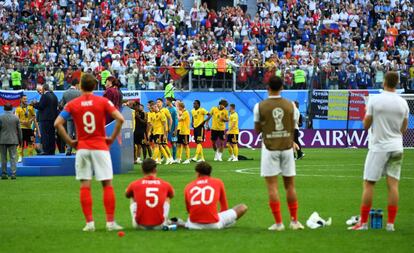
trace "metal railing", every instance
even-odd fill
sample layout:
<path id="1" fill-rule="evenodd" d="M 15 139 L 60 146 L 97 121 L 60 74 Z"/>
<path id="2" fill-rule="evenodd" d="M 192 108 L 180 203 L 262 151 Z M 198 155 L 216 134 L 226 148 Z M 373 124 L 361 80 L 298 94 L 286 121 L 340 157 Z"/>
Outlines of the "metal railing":
<path id="1" fill-rule="evenodd" d="M 376 82 L 375 78 L 375 74 L 372 70 L 367 73 L 351 73 L 346 71 L 333 73 L 320 70 L 316 67 L 304 68 L 305 78 L 305 82 L 299 83 L 295 82 L 295 69 L 291 68 L 283 69 L 271 68 L 252 66 L 244 66 L 228 68 L 225 72 L 218 72 L 216 68 L 211 70 L 203 68 L 199 69 L 189 67 L 169 66 L 154 67 L 148 66 L 143 67 L 126 68 L 109 71 L 120 80 L 123 88 L 130 90 L 163 90 L 165 85 L 173 79 L 176 90 L 213 91 L 263 90 L 266 90 L 266 84 L 271 75 L 279 75 L 283 80 L 285 85 L 285 89 L 358 89 L 381 88 L 381 83 Z M 35 90 L 37 84 L 47 84 L 56 90 L 63 90 L 69 88 L 74 77 L 76 71 L 66 68 L 46 68 L 25 67 L 16 69 L 21 73 L 21 88 L 28 90 Z M 2 89 L 13 89 L 11 74 L 15 69 L 4 66 L 0 66 L 0 84 Z M 405 73 L 400 71 L 400 88 L 404 88 L 410 90 L 414 89 L 414 78 L 410 78 L 408 69 Z M 97 71 L 87 71 L 97 76 L 98 80 L 101 80 L 100 75 Z M 97 89 L 99 90 L 105 88 L 102 82 Z M 59 73 L 63 73 L 63 80 L 59 77 Z"/>

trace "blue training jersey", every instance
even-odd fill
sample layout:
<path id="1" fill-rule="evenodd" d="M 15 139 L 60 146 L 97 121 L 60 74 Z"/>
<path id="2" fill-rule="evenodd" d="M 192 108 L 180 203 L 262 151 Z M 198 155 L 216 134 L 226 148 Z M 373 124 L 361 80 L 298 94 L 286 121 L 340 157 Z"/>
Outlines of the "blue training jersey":
<path id="1" fill-rule="evenodd" d="M 167 105 L 167 108 L 169 111 L 171 115 L 172 120 L 172 124 L 170 128 L 170 132 L 171 132 L 175 131 L 178 125 L 178 116 L 177 111 L 175 107 L 168 107 Z"/>

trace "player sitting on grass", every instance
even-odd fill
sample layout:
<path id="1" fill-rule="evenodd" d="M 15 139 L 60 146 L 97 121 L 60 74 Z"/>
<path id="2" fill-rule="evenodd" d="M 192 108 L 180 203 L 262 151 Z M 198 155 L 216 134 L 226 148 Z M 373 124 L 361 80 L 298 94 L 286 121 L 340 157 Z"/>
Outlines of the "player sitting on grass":
<path id="1" fill-rule="evenodd" d="M 170 200 L 174 195 L 174 189 L 169 183 L 157 177 L 157 164 L 153 159 L 149 158 L 143 161 L 142 166 L 142 170 L 144 177 L 131 183 L 126 190 L 125 194 L 127 198 L 131 198 L 131 203 L 130 208 L 132 219 L 132 224 L 134 228 L 149 229 L 162 229 L 162 227 L 166 222 L 168 217 L 170 206 Z"/>
<path id="2" fill-rule="evenodd" d="M 219 179 L 211 177 L 212 168 L 210 164 L 206 162 L 199 162 L 195 168 L 197 179 L 190 183 L 185 188 L 185 197 L 186 207 L 189 214 L 189 217 L 185 225 L 189 229 L 221 229 L 226 228 L 234 224 L 241 217 L 246 213 L 248 207 L 244 204 L 239 204 L 229 210 L 223 182 Z M 217 211 L 217 204 L 220 203 L 220 212 Z"/>

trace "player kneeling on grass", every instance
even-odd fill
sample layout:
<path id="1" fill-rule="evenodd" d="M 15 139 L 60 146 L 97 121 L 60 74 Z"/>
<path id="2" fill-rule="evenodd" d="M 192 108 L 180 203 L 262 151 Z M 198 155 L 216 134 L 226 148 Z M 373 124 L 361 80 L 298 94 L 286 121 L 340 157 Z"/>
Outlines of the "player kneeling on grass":
<path id="1" fill-rule="evenodd" d="M 80 181 L 81 185 L 80 192 L 80 200 L 83 212 L 87 223 L 83 230 L 84 232 L 95 231 L 95 226 L 92 214 L 92 206 L 91 183 L 93 173 L 97 181 L 101 181 L 103 188 L 103 198 L 106 214 L 106 227 L 108 231 L 119 230 L 123 228 L 114 221 L 115 205 L 115 194 L 112 186 L 113 172 L 109 148 L 119 134 L 124 120 L 122 115 L 109 100 L 103 97 L 93 95 L 93 91 L 98 84 L 97 78 L 90 74 L 84 74 L 81 79 L 81 89 L 82 95 L 66 104 L 65 108 L 57 118 L 54 125 L 65 142 L 72 147 L 77 149 L 75 166 L 76 168 L 76 179 Z M 116 120 L 116 124 L 111 137 L 106 137 L 105 128 L 105 118 L 108 113 Z M 64 124 L 71 116 L 75 124 L 78 139 L 74 140 L 69 136 L 65 129 Z"/>
<path id="2" fill-rule="evenodd" d="M 199 162 L 195 168 L 197 179 L 187 185 L 185 189 L 185 195 L 186 207 L 189 214 L 189 217 L 185 225 L 189 229 L 223 229 L 235 224 L 236 221 L 245 214 L 247 210 L 247 206 L 243 204 L 239 204 L 229 210 L 223 182 L 219 179 L 211 177 L 212 168 L 210 164 L 206 162 Z M 220 203 L 220 212 L 217 211 L 217 204 Z"/>
<path id="3" fill-rule="evenodd" d="M 395 231 L 394 223 L 398 208 L 399 193 L 398 188 L 403 158 L 403 134 L 407 131 L 409 111 L 407 101 L 400 97 L 396 92 L 399 77 L 397 72 L 389 72 L 385 75 L 384 84 L 384 92 L 369 99 L 366 114 L 364 120 L 364 127 L 369 133 L 369 150 L 365 162 L 363 179 L 364 177 L 364 181 L 361 208 L 361 219 L 359 223 L 348 229 L 353 230 L 367 230 L 368 226 L 367 222 L 372 203 L 375 184 L 379 181 L 382 175 L 386 176 L 388 191 L 388 217 L 386 231 Z"/>
<path id="4" fill-rule="evenodd" d="M 125 194 L 127 198 L 132 198 L 130 208 L 132 219 L 132 224 L 134 228 L 147 229 L 161 229 L 166 224 L 168 217 L 170 205 L 170 200 L 174 195 L 174 190 L 170 184 L 157 177 L 157 164 L 153 159 L 149 158 L 143 161 L 142 166 L 142 170 L 144 177 L 131 183 L 126 190 Z"/>

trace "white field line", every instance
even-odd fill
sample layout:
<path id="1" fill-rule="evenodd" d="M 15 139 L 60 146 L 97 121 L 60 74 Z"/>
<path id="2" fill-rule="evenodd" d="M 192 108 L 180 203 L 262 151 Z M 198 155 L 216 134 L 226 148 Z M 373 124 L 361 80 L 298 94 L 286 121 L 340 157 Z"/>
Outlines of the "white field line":
<path id="1" fill-rule="evenodd" d="M 295 176 L 304 177 L 321 177 L 340 178 L 362 178 L 362 173 L 360 176 L 340 175 L 320 174 L 304 174 L 300 173 Z M 252 175 L 259 175 L 260 169 L 256 167 L 257 168 L 247 168 L 235 170 L 236 173 Z M 414 180 L 414 177 L 406 177 L 404 176 L 400 179 L 403 179 Z M 327 171 L 329 170 L 325 170 L 323 171 Z"/>

